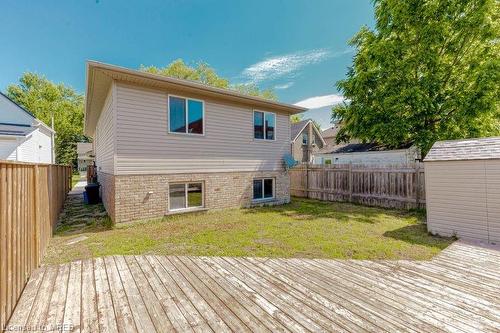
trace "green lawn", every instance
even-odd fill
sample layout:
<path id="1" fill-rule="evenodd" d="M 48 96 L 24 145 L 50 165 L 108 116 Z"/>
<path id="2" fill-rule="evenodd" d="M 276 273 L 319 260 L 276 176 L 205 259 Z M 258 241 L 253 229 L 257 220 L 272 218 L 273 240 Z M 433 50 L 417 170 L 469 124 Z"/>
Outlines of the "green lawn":
<path id="1" fill-rule="evenodd" d="M 291 204 L 280 206 L 249 209 L 231 209 L 211 212 L 174 215 L 161 219 L 131 223 L 112 227 L 107 217 L 81 226 L 60 226 L 50 244 L 45 259 L 45 263 L 57 263 L 96 256 L 123 254 L 142 254 L 220 256 L 300 257 L 318 258 L 393 259 L 428 259 L 447 247 L 453 240 L 428 235 L 420 213 L 374 208 L 342 203 L 333 203 L 294 198 Z M 83 235 L 89 238 L 71 245 L 66 244 L 72 239 Z"/>

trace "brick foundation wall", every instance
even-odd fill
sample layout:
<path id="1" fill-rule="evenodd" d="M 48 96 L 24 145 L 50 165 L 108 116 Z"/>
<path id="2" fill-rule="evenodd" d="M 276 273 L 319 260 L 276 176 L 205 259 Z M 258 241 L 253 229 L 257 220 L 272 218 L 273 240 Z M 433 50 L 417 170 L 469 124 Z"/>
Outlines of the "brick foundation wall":
<path id="1" fill-rule="evenodd" d="M 101 193 L 101 198 L 105 208 L 109 215 L 114 222 L 115 218 L 115 176 L 113 175 L 101 172 L 97 172 L 98 177 L 98 181 L 101 185 L 100 191 Z"/>
<path id="2" fill-rule="evenodd" d="M 161 217 L 168 213 L 168 191 L 170 182 L 189 182 L 200 181 L 204 183 L 204 195 L 205 209 L 218 209 L 236 207 L 248 207 L 253 205 L 252 199 L 253 191 L 253 179 L 263 177 L 275 177 L 275 200 L 265 204 L 281 204 L 290 202 L 290 179 L 287 173 L 276 171 L 268 172 L 244 172 L 222 173 L 186 174 L 152 175 L 132 175 L 114 176 L 113 181 L 109 179 L 108 175 L 99 180 L 103 185 L 103 189 L 105 205 L 114 222 L 118 223 L 142 219 Z M 114 206 L 108 202 L 112 197 L 110 188 L 114 188 Z"/>

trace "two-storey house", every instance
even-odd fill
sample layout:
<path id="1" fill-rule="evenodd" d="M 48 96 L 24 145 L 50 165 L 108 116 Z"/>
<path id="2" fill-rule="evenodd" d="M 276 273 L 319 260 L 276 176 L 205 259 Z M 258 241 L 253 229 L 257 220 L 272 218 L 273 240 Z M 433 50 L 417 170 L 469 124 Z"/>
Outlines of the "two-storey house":
<path id="1" fill-rule="evenodd" d="M 85 134 L 93 138 L 95 158 L 99 182 L 102 186 L 102 200 L 109 214 L 115 222 L 152 218 L 174 213 L 233 207 L 244 207 L 262 204 L 279 204 L 289 202 L 289 176 L 284 168 L 283 155 L 291 153 L 289 115 L 305 111 L 304 108 L 241 94 L 235 91 L 210 87 L 196 82 L 167 77 L 95 62 L 88 62 L 85 122 Z"/>

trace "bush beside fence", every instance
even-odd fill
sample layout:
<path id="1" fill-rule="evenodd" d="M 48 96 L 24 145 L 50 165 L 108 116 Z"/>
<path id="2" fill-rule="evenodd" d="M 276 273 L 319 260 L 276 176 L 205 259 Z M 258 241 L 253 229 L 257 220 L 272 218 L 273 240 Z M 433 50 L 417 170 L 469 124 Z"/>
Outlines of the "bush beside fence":
<path id="1" fill-rule="evenodd" d="M 355 165 L 324 165 L 302 164 L 290 170 L 292 196 L 312 198 L 327 201 L 342 201 L 382 207 L 408 209 L 425 207 L 425 195 L 424 168 L 418 163 L 413 166 L 389 167 L 379 167 Z"/>
<path id="2" fill-rule="evenodd" d="M 0 329 L 4 328 L 27 282 L 32 271 L 39 266 L 66 196 L 71 187 L 71 167 L 60 165 L 37 164 L 0 161 Z"/>

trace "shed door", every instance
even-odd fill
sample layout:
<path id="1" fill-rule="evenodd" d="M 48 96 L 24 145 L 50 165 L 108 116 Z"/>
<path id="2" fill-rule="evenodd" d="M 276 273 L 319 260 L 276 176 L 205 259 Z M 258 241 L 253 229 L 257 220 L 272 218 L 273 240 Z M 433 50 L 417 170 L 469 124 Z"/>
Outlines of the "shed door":
<path id="1" fill-rule="evenodd" d="M 485 165 L 486 169 L 487 199 L 488 222 L 489 236 L 489 241 L 495 243 L 500 243 L 500 160 L 488 160 Z"/>

